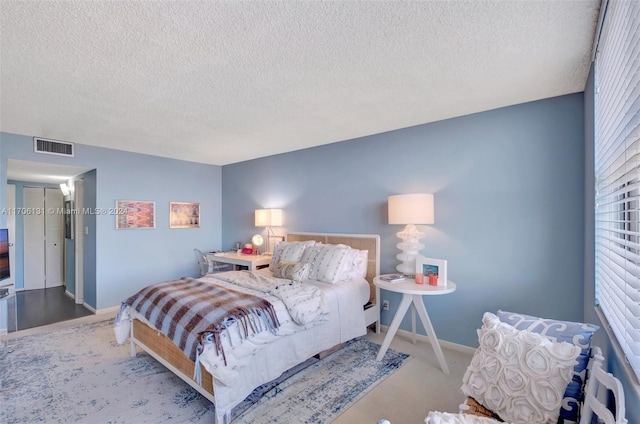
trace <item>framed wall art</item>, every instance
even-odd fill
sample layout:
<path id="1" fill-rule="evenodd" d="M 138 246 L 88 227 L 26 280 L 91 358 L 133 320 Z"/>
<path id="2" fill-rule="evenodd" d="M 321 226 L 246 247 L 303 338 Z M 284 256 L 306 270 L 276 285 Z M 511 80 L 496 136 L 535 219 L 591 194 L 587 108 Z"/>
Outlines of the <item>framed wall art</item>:
<path id="1" fill-rule="evenodd" d="M 116 200 L 116 229 L 151 229 L 155 228 L 155 202 L 149 201 L 127 200 Z"/>
<path id="2" fill-rule="evenodd" d="M 420 256 L 416 258 L 416 274 L 423 274 L 424 282 L 431 285 L 446 286 L 447 284 L 447 262 L 446 260 L 430 258 Z"/>
<path id="3" fill-rule="evenodd" d="M 170 228 L 200 228 L 200 204 L 191 202 L 170 202 L 170 214 L 169 218 L 170 224 Z"/>

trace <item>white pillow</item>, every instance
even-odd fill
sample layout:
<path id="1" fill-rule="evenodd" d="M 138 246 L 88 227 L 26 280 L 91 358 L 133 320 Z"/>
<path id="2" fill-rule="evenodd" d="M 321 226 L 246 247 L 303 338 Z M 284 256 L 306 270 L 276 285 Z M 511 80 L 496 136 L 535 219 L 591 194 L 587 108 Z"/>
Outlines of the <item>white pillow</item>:
<path id="1" fill-rule="evenodd" d="M 307 278 L 308 273 L 309 269 L 309 264 L 305 263 L 288 261 L 280 261 L 275 265 L 273 273 L 273 277 L 281 278 L 298 281 L 301 281 Z"/>
<path id="2" fill-rule="evenodd" d="M 367 274 L 368 260 L 368 251 L 349 248 L 349 252 L 350 258 L 341 277 L 339 281 L 350 281 L 359 278 L 365 278 Z"/>
<path id="3" fill-rule="evenodd" d="M 308 241 L 293 242 L 281 241 L 275 245 L 273 254 L 270 262 L 269 269 L 273 272 L 276 264 L 281 261 L 299 262 L 306 247 L 314 246 L 316 242 L 312 240 Z"/>
<path id="4" fill-rule="evenodd" d="M 517 424 L 544 424 L 557 422 L 565 389 L 572 376 L 576 358 L 580 353 L 580 348 L 567 342 L 556 343 L 539 334 L 518 330 L 508 324 L 502 323 L 496 315 L 486 312 L 483 317 L 483 327 L 478 331 L 479 345 L 463 378 L 462 392 L 466 395 L 474 398 L 481 404 L 495 413 L 503 420 Z"/>
<path id="5" fill-rule="evenodd" d="M 310 263 L 310 268 L 308 278 L 312 280 L 333 284 L 344 279 L 344 272 L 348 269 L 352 260 L 351 249 L 346 246 L 322 244 L 317 245 L 306 248 L 299 262 Z"/>

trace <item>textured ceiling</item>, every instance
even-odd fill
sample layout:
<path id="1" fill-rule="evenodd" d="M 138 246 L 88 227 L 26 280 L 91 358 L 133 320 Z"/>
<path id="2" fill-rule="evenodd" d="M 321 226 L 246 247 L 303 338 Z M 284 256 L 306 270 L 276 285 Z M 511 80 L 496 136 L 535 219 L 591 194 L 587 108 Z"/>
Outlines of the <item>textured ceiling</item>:
<path id="1" fill-rule="evenodd" d="M 394 1 L 360 2 L 138 1 L 0 1 L 0 131 L 5 131 L 219 165 L 305 148 L 539 99 L 583 91 L 601 1 Z"/>

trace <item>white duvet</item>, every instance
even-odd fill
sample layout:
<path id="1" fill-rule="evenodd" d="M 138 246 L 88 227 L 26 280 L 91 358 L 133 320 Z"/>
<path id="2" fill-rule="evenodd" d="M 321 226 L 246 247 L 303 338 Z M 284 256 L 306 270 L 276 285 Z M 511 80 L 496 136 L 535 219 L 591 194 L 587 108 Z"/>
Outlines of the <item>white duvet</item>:
<path id="1" fill-rule="evenodd" d="M 305 325 L 312 322 L 321 315 L 329 313 L 329 308 L 325 294 L 318 288 L 310 284 L 297 281 L 285 280 L 273 277 L 262 272 L 240 271 L 231 271 L 222 273 L 216 275 L 216 279 L 225 281 L 234 285 L 255 290 L 267 294 L 275 296 L 283 302 L 289 314 L 295 323 L 301 325 Z"/>
<path id="2" fill-rule="evenodd" d="M 212 274 L 198 280 L 266 298 L 274 306 L 280 325 L 276 333 L 263 331 L 246 338 L 242 337 L 236 325 L 230 327 L 229 331 L 222 333 L 221 338 L 227 362 L 226 366 L 212 344 L 206 344 L 199 356 L 200 363 L 213 375 L 216 404 L 216 414 L 219 418 L 249 395 L 254 388 L 276 378 L 284 371 L 322 351 L 366 333 L 363 305 L 368 301 L 370 289 L 366 279 L 330 284 L 308 280 L 289 287 L 290 280 L 276 279 L 277 285 L 258 276 L 273 278 L 267 269 L 245 274 L 253 274 L 257 277 L 248 277 L 256 286 L 252 288 L 239 286 L 229 281 L 233 272 Z M 147 321 L 132 309 L 128 309 L 116 325 L 115 330 L 118 343 L 124 342 L 130 334 L 130 317 Z M 319 300 L 311 303 L 297 302 L 310 296 L 317 291 L 322 292 L 322 297 L 312 296 Z"/>

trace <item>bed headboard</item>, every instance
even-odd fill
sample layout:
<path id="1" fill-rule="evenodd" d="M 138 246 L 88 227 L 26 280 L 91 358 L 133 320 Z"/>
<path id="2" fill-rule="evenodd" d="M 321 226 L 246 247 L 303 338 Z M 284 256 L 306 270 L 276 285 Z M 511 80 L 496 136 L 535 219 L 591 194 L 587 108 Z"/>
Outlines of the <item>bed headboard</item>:
<path id="1" fill-rule="evenodd" d="M 368 251 L 368 262 L 366 278 L 370 286 L 370 302 L 376 304 L 376 288 L 373 283 L 373 278 L 380 274 L 380 239 L 379 235 L 373 234 L 347 234 L 291 232 L 286 235 L 286 241 L 305 241 L 312 240 L 326 244 L 342 244 L 347 245 L 355 249 Z"/>

